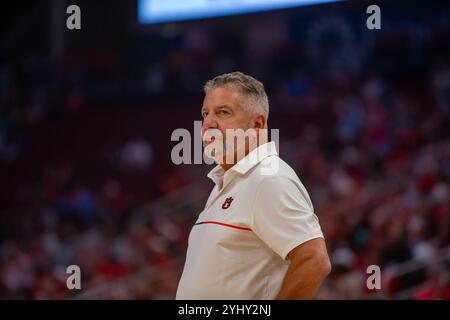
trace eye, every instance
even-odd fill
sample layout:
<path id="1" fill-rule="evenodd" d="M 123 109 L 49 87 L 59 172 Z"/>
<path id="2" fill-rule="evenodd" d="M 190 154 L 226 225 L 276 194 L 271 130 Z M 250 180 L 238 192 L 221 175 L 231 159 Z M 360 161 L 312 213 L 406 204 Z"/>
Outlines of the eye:
<path id="1" fill-rule="evenodd" d="M 203 111 L 201 114 L 202 117 L 204 118 L 209 114 L 205 111 Z"/>
<path id="2" fill-rule="evenodd" d="M 218 113 L 221 115 L 226 115 L 231 114 L 226 110 L 220 110 Z"/>

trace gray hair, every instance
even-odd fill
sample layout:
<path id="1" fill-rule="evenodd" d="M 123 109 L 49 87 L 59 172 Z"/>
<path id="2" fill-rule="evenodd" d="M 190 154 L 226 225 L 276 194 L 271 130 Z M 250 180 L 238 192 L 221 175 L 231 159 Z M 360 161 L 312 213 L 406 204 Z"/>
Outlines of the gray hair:
<path id="1" fill-rule="evenodd" d="M 265 127 L 267 127 L 267 121 L 269 114 L 269 104 L 267 95 L 265 91 L 264 86 L 261 82 L 250 76 L 238 71 L 235 72 L 222 74 L 206 82 L 204 86 L 204 92 L 207 93 L 211 89 L 228 86 L 238 90 L 242 94 L 249 99 L 249 104 L 246 105 L 252 108 L 250 112 L 254 113 L 262 112 L 265 116 L 266 122 Z"/>

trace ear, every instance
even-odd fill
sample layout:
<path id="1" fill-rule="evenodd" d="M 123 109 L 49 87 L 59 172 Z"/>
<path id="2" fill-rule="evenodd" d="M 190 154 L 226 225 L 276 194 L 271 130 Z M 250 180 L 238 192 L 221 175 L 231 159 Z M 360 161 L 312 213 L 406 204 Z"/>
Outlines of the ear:
<path id="1" fill-rule="evenodd" d="M 253 127 L 253 128 L 258 130 L 259 129 L 263 129 L 265 127 L 266 121 L 265 116 L 262 114 L 260 114 L 254 118 Z"/>

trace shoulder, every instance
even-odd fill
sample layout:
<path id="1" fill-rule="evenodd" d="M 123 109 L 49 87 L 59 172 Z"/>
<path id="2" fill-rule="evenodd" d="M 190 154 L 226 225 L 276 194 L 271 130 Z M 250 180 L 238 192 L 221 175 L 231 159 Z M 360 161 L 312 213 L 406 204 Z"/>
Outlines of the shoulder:
<path id="1" fill-rule="evenodd" d="M 283 160 L 279 156 L 274 155 L 266 158 L 262 160 L 251 174 L 251 178 L 254 179 L 256 184 L 270 185 L 274 186 L 295 183 L 293 184 L 300 183 L 300 179 L 294 170 Z"/>
<path id="2" fill-rule="evenodd" d="M 272 199 L 276 198 L 281 199 L 291 199 L 297 201 L 306 201 L 309 207 L 313 209 L 313 205 L 305 187 L 296 173 L 287 163 L 277 156 L 272 156 L 263 160 L 256 169 L 254 173 L 254 183 L 255 191 L 260 198 Z"/>

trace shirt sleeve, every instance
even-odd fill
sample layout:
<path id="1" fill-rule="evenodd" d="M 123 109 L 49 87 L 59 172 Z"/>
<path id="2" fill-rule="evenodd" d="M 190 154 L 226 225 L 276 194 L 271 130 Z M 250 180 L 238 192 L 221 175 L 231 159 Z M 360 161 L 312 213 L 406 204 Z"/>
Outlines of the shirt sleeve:
<path id="1" fill-rule="evenodd" d="M 314 213 L 313 208 L 306 190 L 301 184 L 287 177 L 274 176 L 276 177 L 267 177 L 261 181 L 256 190 L 252 214 L 252 229 L 259 238 L 263 241 L 275 252 L 285 260 L 290 251 L 297 246 L 309 240 L 323 237 L 318 218 Z"/>

